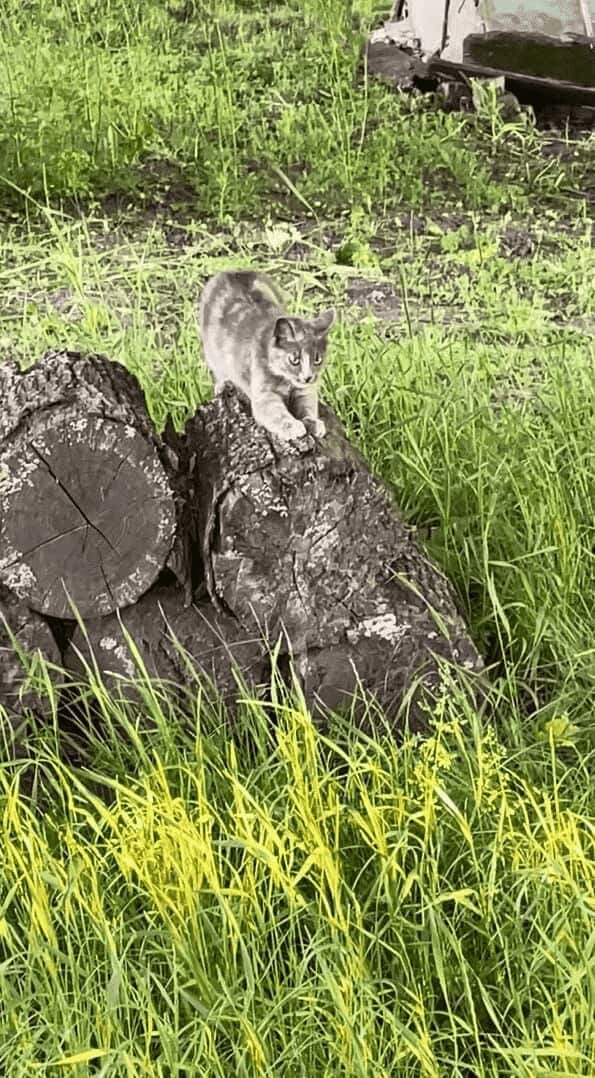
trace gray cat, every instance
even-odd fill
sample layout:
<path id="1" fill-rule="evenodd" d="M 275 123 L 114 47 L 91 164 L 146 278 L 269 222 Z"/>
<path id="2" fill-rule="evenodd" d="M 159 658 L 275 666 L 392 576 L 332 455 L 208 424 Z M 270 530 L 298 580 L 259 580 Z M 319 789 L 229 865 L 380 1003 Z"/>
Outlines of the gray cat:
<path id="1" fill-rule="evenodd" d="M 236 385 L 250 400 L 254 419 L 272 433 L 285 440 L 300 438 L 309 431 L 320 438 L 325 434 L 325 425 L 318 415 L 317 383 L 326 355 L 328 333 L 335 319 L 335 310 L 330 308 L 311 320 L 289 315 L 284 311 L 284 299 L 279 289 L 266 275 L 252 271 L 239 270 L 220 273 L 208 280 L 202 293 L 198 312 L 205 361 L 214 378 L 216 394 L 227 380 Z"/>

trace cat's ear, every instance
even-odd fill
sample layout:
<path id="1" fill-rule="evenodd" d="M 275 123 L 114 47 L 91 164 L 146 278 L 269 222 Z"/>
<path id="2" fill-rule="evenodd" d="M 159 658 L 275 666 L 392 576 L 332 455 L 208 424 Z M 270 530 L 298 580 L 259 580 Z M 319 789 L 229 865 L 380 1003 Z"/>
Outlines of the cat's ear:
<path id="1" fill-rule="evenodd" d="M 274 327 L 273 336 L 275 344 L 280 347 L 287 347 L 293 345 L 296 340 L 296 333 L 295 328 L 291 320 L 285 317 L 281 317 L 277 319 Z"/>
<path id="2" fill-rule="evenodd" d="M 323 336 L 327 334 L 334 323 L 336 318 L 336 311 L 334 307 L 332 307 L 320 313 L 316 318 L 312 320 L 312 325 L 315 335 L 319 336 Z"/>

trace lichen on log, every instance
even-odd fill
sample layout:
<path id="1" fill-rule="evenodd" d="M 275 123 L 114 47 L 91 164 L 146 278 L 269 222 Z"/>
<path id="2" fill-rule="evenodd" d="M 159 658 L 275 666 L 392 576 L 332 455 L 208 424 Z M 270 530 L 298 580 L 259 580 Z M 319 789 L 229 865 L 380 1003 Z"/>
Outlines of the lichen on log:
<path id="1" fill-rule="evenodd" d="M 107 689 L 128 703 L 143 704 L 142 682 L 145 676 L 167 685 L 175 694 L 178 688 L 182 689 L 182 698 L 201 689 L 203 699 L 210 698 L 210 690 L 214 687 L 213 704 L 222 703 L 229 713 L 234 711 L 245 687 L 256 691 L 267 670 L 267 660 L 262 641 L 255 635 L 244 632 L 236 621 L 218 613 L 207 599 L 187 606 L 182 589 L 174 586 L 156 585 L 134 605 L 118 613 L 99 619 L 93 619 L 76 628 L 65 654 L 65 665 L 71 674 L 82 676 L 87 668 L 98 670 Z"/>
<path id="2" fill-rule="evenodd" d="M 462 618 L 449 582 L 420 546 L 413 527 L 403 521 L 386 486 L 372 475 L 363 457 L 347 440 L 337 419 L 328 408 L 321 411 L 329 432 L 322 441 L 308 437 L 293 443 L 281 443 L 253 421 L 246 400 L 230 386 L 201 408 L 185 430 L 194 539 L 199 544 L 207 589 L 214 604 L 246 631 L 257 631 L 293 659 L 310 704 L 330 710 L 351 702 L 358 685 L 372 694 L 394 724 L 407 704 L 410 726 L 421 729 L 427 726 L 426 700 L 442 684 L 441 661 L 474 675 L 483 665 Z"/>

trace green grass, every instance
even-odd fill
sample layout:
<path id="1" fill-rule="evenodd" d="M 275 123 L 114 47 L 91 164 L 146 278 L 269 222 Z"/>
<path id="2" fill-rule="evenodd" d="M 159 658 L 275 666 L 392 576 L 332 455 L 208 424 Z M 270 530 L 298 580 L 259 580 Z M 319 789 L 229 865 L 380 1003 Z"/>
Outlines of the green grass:
<path id="1" fill-rule="evenodd" d="M 408 102 L 362 75 L 360 49 L 375 6 L 366 0 L 348 6 L 341 0 L 301 0 L 297 5 L 252 3 L 145 0 L 141 6 L 115 0 L 99 5 L 93 0 L 49 4 L 44 0 L 5 0 L 0 17 L 0 183 L 4 204 L 22 208 L 22 190 L 40 199 L 91 201 L 116 191 L 150 200 L 166 193 L 173 201 L 191 203 L 194 212 L 223 220 L 239 213 L 257 214 L 265 199 L 290 215 L 297 209 L 321 214 L 347 205 L 382 208 L 404 203 L 416 209 L 441 202 L 446 188 L 454 203 L 466 209 L 511 207 L 521 209 L 538 199 L 555 197 L 560 188 L 577 187 L 593 166 L 593 145 L 585 144 L 563 161 L 544 154 L 530 127 L 496 121 L 488 97 L 480 120 L 435 111 L 422 99 Z M 504 176 L 496 152 L 505 143 L 509 152 Z"/>
<path id="2" fill-rule="evenodd" d="M 437 707 L 434 736 L 424 744 L 367 738 L 338 723 L 323 737 L 296 698 L 267 708 L 247 697 L 232 739 L 197 692 L 190 723 L 146 685 L 146 710 L 157 727 L 152 735 L 91 674 L 85 690 L 103 714 L 103 735 L 90 735 L 86 769 L 66 764 L 57 730 L 40 731 L 31 747 L 37 795 L 29 802 L 20 791 L 24 764 L 0 764 L 0 1070 L 3 1074 L 140 1075 L 402 1076 L 534 1078 L 594 1075 L 595 709 L 595 445 L 595 250 L 589 204 L 567 194 L 588 185 L 594 138 L 569 145 L 562 161 L 546 153 L 551 141 L 524 121 L 505 127 L 487 98 L 479 118 L 441 114 L 353 77 L 369 7 L 310 2 L 294 7 L 227 2 L 181 22 L 167 3 L 4 3 L 0 17 L 0 164 L 4 217 L 0 232 L 0 347 L 28 365 L 48 346 L 104 351 L 137 373 L 159 426 L 170 413 L 179 427 L 210 392 L 192 314 L 197 291 L 214 270 L 235 264 L 265 267 L 287 289 L 297 310 L 335 303 L 340 312 L 322 392 L 456 586 L 474 638 L 492 665 L 494 722 L 483 724 L 457 694 Z M 384 320 L 353 305 L 354 289 L 389 295 L 393 318 Z M 505 246 L 528 235 L 533 245 L 517 258 Z"/>

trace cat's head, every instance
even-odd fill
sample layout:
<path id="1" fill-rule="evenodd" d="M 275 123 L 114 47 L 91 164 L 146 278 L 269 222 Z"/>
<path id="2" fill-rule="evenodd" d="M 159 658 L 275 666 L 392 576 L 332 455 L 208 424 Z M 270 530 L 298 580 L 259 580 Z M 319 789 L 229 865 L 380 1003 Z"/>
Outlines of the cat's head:
<path id="1" fill-rule="evenodd" d="M 274 326 L 269 358 L 273 372 L 297 388 L 316 383 L 323 367 L 326 355 L 329 332 L 335 320 L 336 313 L 334 308 L 329 308 L 313 319 L 304 319 L 299 317 L 285 316 L 278 318 Z"/>

